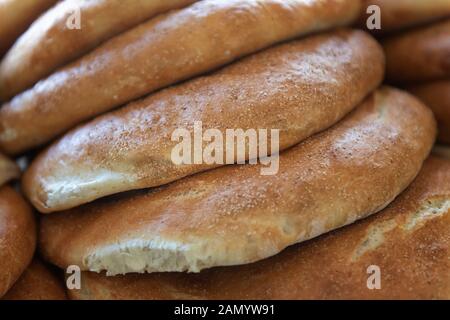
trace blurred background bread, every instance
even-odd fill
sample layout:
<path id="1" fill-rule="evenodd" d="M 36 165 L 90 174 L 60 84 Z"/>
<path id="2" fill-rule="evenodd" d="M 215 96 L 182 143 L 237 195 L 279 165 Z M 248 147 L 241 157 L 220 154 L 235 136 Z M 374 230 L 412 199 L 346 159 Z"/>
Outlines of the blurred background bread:
<path id="1" fill-rule="evenodd" d="M 9 186 L 0 187 L 0 244 L 1 248 L 0 253 L 0 298 L 4 295 L 25 270 L 32 259 L 34 253 L 36 242 L 36 223 L 31 208 L 21 196 Z"/>
<path id="2" fill-rule="evenodd" d="M 4 155 L 0 154 L 0 186 L 4 185 L 7 182 L 11 180 L 20 176 L 20 171 L 18 166 L 12 161 L 6 157 Z"/>
<path id="3" fill-rule="evenodd" d="M 12 46 L 15 41 L 22 33 L 26 31 L 30 24 L 41 14 L 58 1 L 56 0 L 0 0 L 0 56 L 0 60 L 5 52 Z"/>
<path id="4" fill-rule="evenodd" d="M 387 65 L 387 78 L 390 82 L 399 84 L 441 80 L 446 79 L 450 77 L 450 19 L 445 20 L 434 24 L 409 31 L 405 31 L 399 34 L 391 36 L 383 41 L 383 45 L 386 53 Z"/>
<path id="5" fill-rule="evenodd" d="M 409 91 L 421 99 L 426 105 L 432 109 L 438 121 L 439 129 L 439 133 L 438 140 L 443 143 L 450 145 L 450 75 L 448 80 L 437 81 L 409 87 Z"/>
<path id="6" fill-rule="evenodd" d="M 10 290 L 2 298 L 2 300 L 66 300 L 67 298 L 64 282 L 61 278 L 55 275 L 54 272 L 41 261 L 39 259 L 35 258 Z"/>

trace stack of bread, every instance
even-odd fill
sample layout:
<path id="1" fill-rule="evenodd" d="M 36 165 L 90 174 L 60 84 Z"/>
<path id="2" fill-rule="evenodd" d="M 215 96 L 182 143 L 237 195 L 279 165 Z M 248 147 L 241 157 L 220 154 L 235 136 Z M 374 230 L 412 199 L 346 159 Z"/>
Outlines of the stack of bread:
<path id="1" fill-rule="evenodd" d="M 421 99 L 432 109 L 436 116 L 439 128 L 438 142 L 445 144 L 450 144 L 450 17 L 433 23 L 416 27 L 388 37 L 382 42 L 386 53 L 387 61 L 387 80 L 408 90 Z"/>
<path id="2" fill-rule="evenodd" d="M 24 259 L 5 257 L 1 263 L 0 294 L 9 299 L 64 299 L 63 282 L 40 258 L 64 271 L 74 265 L 81 269 L 81 287 L 66 291 L 71 299 L 450 299 L 450 161 L 443 156 L 429 156 L 437 135 L 436 121 L 426 102 L 438 113 L 441 136 L 449 126 L 438 112 L 443 108 L 449 113 L 448 83 L 439 83 L 446 105 L 420 100 L 405 91 L 382 85 L 387 64 L 382 46 L 366 31 L 351 28 L 366 7 L 364 1 L 346 0 L 138 0 L 129 2 L 116 0 L 63 0 L 40 16 L 15 42 L 0 62 L 0 150 L 12 157 L 27 155 L 31 160 L 22 177 L 20 188 L 39 214 L 37 259 L 26 269 L 33 256 L 36 237 L 33 213 L 18 193 L 5 186 L 0 197 L 0 225 L 8 240 L 0 255 L 20 252 Z M 226 166 L 221 162 L 179 164 L 173 161 L 174 131 L 185 128 L 192 134 L 200 120 L 204 129 L 214 129 L 225 136 L 227 129 L 250 129 L 279 130 L 279 151 L 270 148 L 280 167 L 273 175 L 261 174 L 264 165 L 246 155 Z M 425 68 L 399 71 L 408 61 L 395 55 L 405 51 L 395 34 L 383 43 L 388 53 L 388 79 L 403 86 L 402 75 L 408 80 L 440 81 L 449 75 L 447 67 L 449 35 L 447 27 L 435 48 L 435 73 Z M 388 24 L 392 30 L 417 22 L 430 21 L 450 15 L 446 0 L 433 2 L 441 9 L 414 15 L 414 1 L 399 1 L 412 11 L 400 25 Z M 0 158 L 0 182 L 15 178 L 18 173 L 14 166 Z M 368 270 L 375 266 L 381 274 L 381 287 L 372 288 L 368 281 Z M 2 0 L 19 14 L 16 0 Z M 431 28 L 445 28 L 445 22 Z M 230 149 L 239 148 L 234 140 Z M 385 12 L 396 9 L 386 5 Z"/>

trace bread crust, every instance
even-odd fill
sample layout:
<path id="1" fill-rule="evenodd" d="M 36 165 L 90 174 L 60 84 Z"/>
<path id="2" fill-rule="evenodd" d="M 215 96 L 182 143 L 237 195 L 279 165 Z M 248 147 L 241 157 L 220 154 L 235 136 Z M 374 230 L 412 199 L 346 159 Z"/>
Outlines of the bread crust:
<path id="1" fill-rule="evenodd" d="M 36 242 L 36 227 L 35 218 L 30 207 L 20 195 L 9 186 L 3 186 L 0 190 L 0 285 L 0 298 L 4 295 L 21 275 L 31 261 L 34 253 Z"/>
<path id="2" fill-rule="evenodd" d="M 0 187 L 4 185 L 7 182 L 11 180 L 20 176 L 20 171 L 17 165 L 12 161 L 6 157 L 4 155 L 0 154 Z"/>
<path id="3" fill-rule="evenodd" d="M 89 54 L 61 69 L 4 105 L 0 110 L 0 148 L 10 154 L 17 154 L 45 143 L 83 121 L 161 88 L 211 70 L 276 43 L 299 36 L 351 23 L 358 15 L 361 3 L 353 0 L 316 0 L 312 1 L 294 0 L 210 0 L 198 2 L 182 10 L 158 17 L 108 41 Z"/>
<path id="4" fill-rule="evenodd" d="M 431 108 L 435 115 L 438 122 L 439 133 L 438 140 L 443 143 L 450 144 L 450 80 L 443 80 L 415 86 L 408 88 L 410 92 L 411 92 L 422 100 L 427 106 Z"/>
<path id="5" fill-rule="evenodd" d="M 41 79 L 48 76 L 58 68 L 90 51 L 103 42 L 159 14 L 186 6 L 196 1 L 194 0 L 135 0 L 131 1 L 115 0 L 67 0 L 59 3 L 38 19 L 23 35 L 8 53 L 0 65 L 0 100 L 7 101 L 17 94 L 32 86 Z M 79 31 L 66 28 L 67 20 L 74 14 L 75 10 L 80 10 L 81 26 Z"/>
<path id="6" fill-rule="evenodd" d="M 106 270 L 111 274 L 138 272 L 183 271 L 197 272 L 206 268 L 249 263 L 275 255 L 290 245 L 307 240 L 365 217 L 382 209 L 407 187 L 419 171 L 434 142 L 436 127 L 431 111 L 411 95 L 385 87 L 369 98 L 356 110 L 334 127 L 305 141 L 280 155 L 280 170 L 277 175 L 263 176 L 259 174 L 259 165 L 228 166 L 190 177 L 161 188 L 121 195 L 62 213 L 44 216 L 41 229 L 41 250 L 47 259 L 62 268 L 74 264 L 85 270 L 99 271 Z"/>
<path id="7" fill-rule="evenodd" d="M 29 26 L 39 15 L 56 3 L 57 0 L 0 0 L 0 24 L 0 59 L 6 51 L 11 47 L 16 40 Z"/>
<path id="8" fill-rule="evenodd" d="M 387 33 L 418 25 L 435 21 L 446 17 L 450 17 L 450 2 L 447 0 L 390 0 L 364 0 L 363 11 L 360 20 L 360 26 L 366 28 L 367 19 L 369 15 L 365 12 L 370 5 L 376 5 L 380 7 L 381 11 L 381 30 L 375 30 L 379 33 Z"/>
<path id="9" fill-rule="evenodd" d="M 427 26 L 402 33 L 388 38 L 383 43 L 386 54 L 387 64 L 387 78 L 390 82 L 397 83 L 421 83 L 431 81 L 448 79 L 450 76 L 450 18 L 443 21 Z"/>
<path id="10" fill-rule="evenodd" d="M 66 300 L 67 298 L 63 279 L 56 276 L 47 266 L 42 263 L 39 259 L 35 258 L 11 289 L 2 298 L 2 300 Z"/>
<path id="11" fill-rule="evenodd" d="M 202 121 L 204 129 L 211 128 L 218 129 L 225 135 L 225 130 L 239 128 L 245 130 L 255 128 L 280 129 L 280 150 L 286 149 L 315 133 L 330 127 L 350 111 L 381 83 L 383 78 L 384 58 L 381 48 L 369 35 L 360 31 L 341 30 L 281 45 L 251 56 L 212 75 L 192 80 L 179 86 L 170 88 L 115 112 L 102 116 L 68 134 L 37 158 L 25 174 L 23 181 L 24 191 L 37 209 L 45 213 L 68 209 L 114 193 L 162 185 L 192 174 L 214 168 L 218 164 L 175 165 L 171 158 L 171 151 L 180 142 L 171 140 L 171 135 L 176 129 L 185 128 L 193 132 L 194 121 Z"/>
<path id="12" fill-rule="evenodd" d="M 283 299 L 450 299 L 450 251 L 450 211 L 441 206 L 445 203 L 450 204 L 450 161 L 431 157 L 413 184 L 385 210 L 362 221 L 328 234 L 304 244 L 291 247 L 275 257 L 250 265 L 211 269 L 195 275 L 176 273 L 107 277 L 101 274 L 83 272 L 81 290 L 68 292 L 72 299 Z M 376 264 L 381 270 L 381 290 L 369 290 L 366 285 L 368 277 L 367 268 Z"/>

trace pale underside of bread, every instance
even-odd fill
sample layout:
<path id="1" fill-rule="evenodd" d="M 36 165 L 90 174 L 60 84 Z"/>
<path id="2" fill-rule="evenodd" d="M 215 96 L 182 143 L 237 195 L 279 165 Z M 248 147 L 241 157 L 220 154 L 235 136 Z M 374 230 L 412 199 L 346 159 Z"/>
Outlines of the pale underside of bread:
<path id="1" fill-rule="evenodd" d="M 383 211 L 371 217 L 301 245 L 294 246 L 273 257 L 257 263 L 243 266 L 216 268 L 204 271 L 199 274 L 169 273 L 108 277 L 102 274 L 83 272 L 81 290 L 68 291 L 72 299 L 450 299 L 450 170 L 450 161 L 431 157 L 425 164 L 419 176 L 408 189 Z M 381 281 L 380 290 L 369 290 L 367 283 L 369 266 L 379 266 Z"/>
<path id="2" fill-rule="evenodd" d="M 43 12 L 57 2 L 57 0 L 0 0 L 0 46 L 0 60 L 3 55 L 20 35 L 25 32 L 29 25 Z"/>
<path id="3" fill-rule="evenodd" d="M 386 53 L 387 65 L 386 77 L 388 81 L 396 83 L 405 83 L 409 84 L 448 79 L 450 76 L 450 17 L 444 21 L 400 33 L 392 36 L 383 41 L 383 45 Z"/>
<path id="4" fill-rule="evenodd" d="M 30 89 L 18 95 L 0 108 L 0 148 L 9 154 L 18 154 L 45 143 L 86 120 L 164 87 L 215 69 L 239 58 L 279 42 L 316 32 L 350 24 L 358 15 L 361 2 L 352 0 L 213 0 L 206 0 L 166 15 L 162 15 L 113 38 L 83 57 L 59 70 Z"/>
<path id="5" fill-rule="evenodd" d="M 49 75 L 58 68 L 90 51 L 101 43 L 159 14 L 191 4 L 196 0 L 135 0 L 131 1 L 115 0 L 66 0 L 60 2 L 40 17 L 20 38 L 9 51 L 0 64 L 0 100 L 8 100 L 33 85 L 38 81 Z M 67 28 L 67 23 L 79 9 L 80 15 L 80 31 Z"/>
<path id="6" fill-rule="evenodd" d="M 385 33 L 395 31 L 409 27 L 435 21 L 446 17 L 450 17 L 450 1 L 446 0 L 394 0 L 364 0 L 363 10 L 360 22 L 361 26 L 366 27 L 367 20 L 370 14 L 373 14 L 373 10 L 369 15 L 366 11 L 368 7 L 372 5 L 378 6 L 381 10 L 381 30 L 374 30 L 377 32 Z"/>
<path id="7" fill-rule="evenodd" d="M 67 299 L 63 278 L 60 278 L 54 274 L 52 270 L 39 260 L 40 259 L 35 258 L 11 289 L 2 297 L 2 300 L 63 300 Z"/>
<path id="8" fill-rule="evenodd" d="M 450 144 L 450 76 L 448 80 L 436 81 L 414 86 L 408 88 L 408 90 L 423 101 L 427 106 L 431 108 L 437 120 L 439 133 L 438 136 L 438 140 L 443 143 Z M 449 34 L 449 40 L 450 38 L 450 32 Z"/>
<path id="9" fill-rule="evenodd" d="M 20 176 L 20 171 L 17 165 L 12 161 L 6 157 L 4 155 L 0 154 L 0 187 L 4 185 L 4 184 L 12 179 L 17 178 Z"/>
<path id="10" fill-rule="evenodd" d="M 2 297 L 19 277 L 26 268 L 32 259 L 34 253 L 36 242 L 36 225 L 34 216 L 30 207 L 22 197 L 18 193 L 8 186 L 4 186 L 0 188 L 0 297 Z"/>
<path id="11" fill-rule="evenodd" d="M 192 133 L 195 121 L 201 121 L 204 128 L 218 129 L 225 135 L 226 129 L 280 129 L 280 150 L 290 147 L 310 136 L 331 126 L 348 113 L 382 82 L 384 70 L 384 58 L 381 48 L 369 35 L 360 31 L 340 30 L 277 46 L 247 58 L 208 76 L 199 78 L 165 90 L 117 111 L 103 116 L 72 131 L 40 155 L 25 174 L 23 181 L 24 191 L 37 209 L 46 213 L 68 209 L 114 193 L 162 185 L 192 174 L 219 166 L 215 164 L 176 165 L 172 162 L 171 154 L 178 141 L 173 141 L 171 135 L 176 129 L 185 128 Z"/>
<path id="12" fill-rule="evenodd" d="M 412 96 L 392 88 L 382 88 L 336 126 L 303 142 L 280 155 L 280 172 L 272 176 L 260 176 L 259 165 L 228 166 L 190 177 L 161 188 L 121 195 L 62 213 L 45 216 L 42 221 L 40 244 L 42 252 L 49 261 L 63 268 L 73 264 L 78 265 L 84 270 L 99 271 L 106 270 L 110 275 L 137 272 L 180 271 L 198 272 L 206 268 L 250 263 L 275 255 L 290 245 L 307 240 L 365 217 L 382 209 L 410 184 L 430 151 L 435 138 L 436 126 L 431 112 Z"/>

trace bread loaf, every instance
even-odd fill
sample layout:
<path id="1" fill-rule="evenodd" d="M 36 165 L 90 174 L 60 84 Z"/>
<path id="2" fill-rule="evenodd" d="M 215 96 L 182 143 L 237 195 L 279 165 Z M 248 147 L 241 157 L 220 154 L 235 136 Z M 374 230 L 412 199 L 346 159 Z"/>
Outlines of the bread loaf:
<path id="1" fill-rule="evenodd" d="M 14 285 L 1 300 L 66 300 L 67 298 L 63 278 L 59 278 L 45 265 L 39 259 L 34 259 L 33 261 Z"/>
<path id="2" fill-rule="evenodd" d="M 251 265 L 210 269 L 198 274 L 173 273 L 108 277 L 90 272 L 83 273 L 81 290 L 69 291 L 70 296 L 75 299 L 281 299 L 450 299 L 450 200 L 450 161 L 431 157 L 426 163 L 418 178 L 408 189 L 385 210 L 369 218 L 306 243 L 289 248 L 275 257 Z M 378 268 L 381 288 L 369 290 L 368 285 L 375 284 L 368 278 L 376 273 Z"/>
<path id="3" fill-rule="evenodd" d="M 387 78 L 390 82 L 399 83 L 414 83 L 448 79 L 450 76 L 450 19 L 428 26 L 401 33 L 388 38 L 383 43 L 386 54 L 387 62 Z"/>
<path id="4" fill-rule="evenodd" d="M 179 141 L 172 141 L 172 132 L 183 127 L 192 132 L 195 121 L 202 121 L 203 129 L 214 128 L 219 130 L 225 135 L 226 129 L 244 129 L 259 128 L 280 130 L 280 149 L 282 150 L 299 142 L 312 134 L 331 126 L 362 101 L 365 96 L 379 85 L 383 77 L 384 57 L 381 49 L 373 39 L 363 32 L 346 30 L 333 32 L 286 44 L 258 53 L 207 77 L 203 77 L 163 91 L 115 112 L 103 116 L 71 132 L 39 156 L 26 173 L 23 182 L 25 192 L 36 208 L 43 212 L 51 212 L 71 208 L 114 193 L 162 185 L 188 175 L 218 166 L 217 164 L 175 164 L 172 160 L 172 151 Z"/>
<path id="5" fill-rule="evenodd" d="M 0 0 L 0 57 L 1 58 L 6 51 L 11 47 L 15 41 L 29 26 L 40 14 L 56 3 L 57 0 Z"/>
<path id="6" fill-rule="evenodd" d="M 110 40 L 89 54 L 61 69 L 4 105 L 0 109 L 0 149 L 10 154 L 17 154 L 45 143 L 85 120 L 163 87 L 211 70 L 278 42 L 314 32 L 350 23 L 357 17 L 361 3 L 353 0 L 213 0 L 204 0 L 182 10 L 158 17 Z"/>
<path id="7" fill-rule="evenodd" d="M 443 143 L 450 144 L 450 80 L 443 80 L 410 87 L 409 90 L 415 95 L 421 99 L 425 104 L 431 108 L 437 118 L 439 131 L 438 139 Z"/>
<path id="8" fill-rule="evenodd" d="M 159 14 L 167 11 L 185 6 L 194 2 L 196 0 L 135 0 L 131 1 L 115 0 L 66 0 L 60 2 L 37 20 L 26 32 L 8 53 L 0 65 L 0 100 L 8 100 L 33 85 L 38 81 L 49 75 L 58 68 L 90 51 L 102 42 Z M 67 26 L 79 12 L 79 20 L 79 29 L 72 29 Z"/>
<path id="9" fill-rule="evenodd" d="M 311 138 L 281 154 L 279 174 L 266 176 L 260 175 L 260 165 L 228 166 L 190 177 L 161 188 L 120 195 L 61 213 L 43 216 L 40 234 L 40 249 L 48 260 L 62 268 L 76 264 L 83 270 L 99 271 L 106 270 L 110 275 L 138 272 L 182 271 L 197 272 L 205 268 L 251 263 L 277 254 L 288 246 L 310 239 L 363 218 L 384 208 L 402 191 L 407 187 L 419 171 L 434 142 L 436 127 L 431 111 L 410 95 L 394 89 L 384 88 L 374 94 L 341 122 L 332 128 Z"/>

